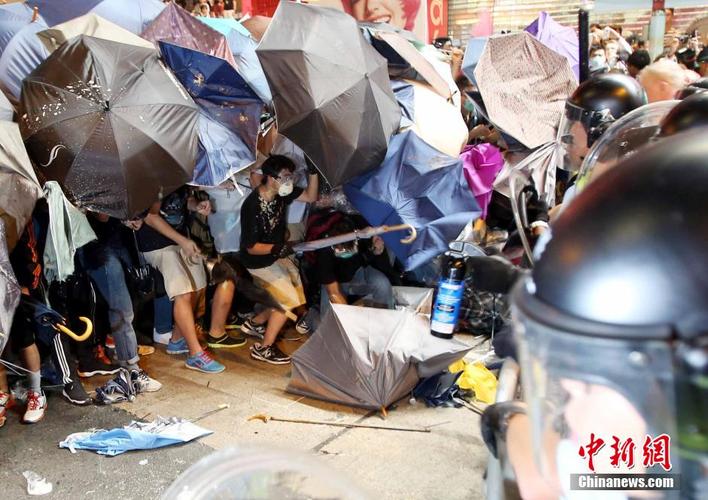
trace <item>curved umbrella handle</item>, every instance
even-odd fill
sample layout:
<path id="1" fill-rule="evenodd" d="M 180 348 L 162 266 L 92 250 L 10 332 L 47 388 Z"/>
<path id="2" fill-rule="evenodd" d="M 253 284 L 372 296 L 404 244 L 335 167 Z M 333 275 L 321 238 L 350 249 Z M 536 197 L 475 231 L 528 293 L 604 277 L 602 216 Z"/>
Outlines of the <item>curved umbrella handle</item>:
<path id="1" fill-rule="evenodd" d="M 390 232 L 404 230 L 408 230 L 410 234 L 406 237 L 401 239 L 401 243 L 407 244 L 411 244 L 417 237 L 417 230 L 412 225 L 408 224 L 399 224 L 401 225 L 387 226 L 383 226 L 385 232 Z"/>
<path id="2" fill-rule="evenodd" d="M 93 325 L 90 319 L 82 316 L 78 318 L 86 325 L 85 332 L 80 335 L 75 333 L 64 325 L 60 324 L 55 325 L 55 329 L 67 335 L 76 341 L 81 342 L 87 340 L 93 332 Z"/>

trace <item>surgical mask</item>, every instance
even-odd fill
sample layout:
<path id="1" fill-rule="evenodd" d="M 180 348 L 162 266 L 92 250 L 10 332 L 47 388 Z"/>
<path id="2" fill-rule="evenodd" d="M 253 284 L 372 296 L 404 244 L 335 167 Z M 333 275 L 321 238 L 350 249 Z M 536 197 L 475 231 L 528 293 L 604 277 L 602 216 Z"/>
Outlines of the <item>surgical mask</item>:
<path id="1" fill-rule="evenodd" d="M 605 66 L 606 65 L 606 61 L 604 57 L 600 56 L 596 56 L 589 59 L 589 67 L 591 71 L 593 70 L 597 70 Z"/>
<path id="2" fill-rule="evenodd" d="M 294 181 L 290 180 L 279 184 L 278 195 L 282 197 L 285 197 L 291 194 L 293 190 L 294 186 L 293 182 Z"/>
<path id="3" fill-rule="evenodd" d="M 335 250 L 335 256 L 338 258 L 347 259 L 351 258 L 356 255 L 357 251 L 345 251 L 337 253 Z"/>
<path id="4" fill-rule="evenodd" d="M 473 112 L 475 111 L 475 107 L 473 102 L 470 100 L 466 100 L 463 105 L 464 109 L 469 112 Z"/>

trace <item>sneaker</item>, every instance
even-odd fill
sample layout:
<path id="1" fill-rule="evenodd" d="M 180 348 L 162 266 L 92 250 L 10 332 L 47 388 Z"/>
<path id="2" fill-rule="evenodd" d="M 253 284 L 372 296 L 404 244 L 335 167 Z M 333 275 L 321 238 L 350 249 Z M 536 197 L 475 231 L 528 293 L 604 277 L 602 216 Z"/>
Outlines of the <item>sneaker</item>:
<path id="1" fill-rule="evenodd" d="M 143 345 L 138 345 L 138 355 L 141 356 L 147 356 L 155 353 L 155 349 L 153 346 Z"/>
<path id="2" fill-rule="evenodd" d="M 166 353 L 172 355 L 177 355 L 182 354 L 189 353 L 189 349 L 186 341 L 184 337 L 183 337 L 178 340 L 174 342 L 170 340 L 167 346 Z"/>
<path id="3" fill-rule="evenodd" d="M 204 351 L 202 351 L 195 355 L 188 357 L 184 365 L 188 368 L 205 373 L 214 374 L 222 372 L 225 370 L 225 366 L 211 358 L 209 354 Z"/>
<path id="4" fill-rule="evenodd" d="M 44 416 L 47 405 L 46 397 L 42 391 L 37 391 L 29 390 L 27 394 L 27 405 L 25 413 L 23 417 L 23 422 L 29 424 L 36 423 L 40 421 Z"/>
<path id="5" fill-rule="evenodd" d="M 155 330 L 153 330 L 153 342 L 158 344 L 167 345 L 168 345 L 171 339 L 172 335 L 172 331 L 165 333 L 159 333 Z"/>
<path id="6" fill-rule="evenodd" d="M 213 337 L 210 333 L 207 336 L 207 343 L 208 347 L 215 349 L 225 349 L 236 348 L 244 346 L 247 342 L 245 338 L 241 336 L 236 337 L 232 337 L 226 334 L 220 337 Z"/>
<path id="7" fill-rule="evenodd" d="M 134 400 L 136 395 L 136 385 L 127 369 L 122 368 L 113 380 L 109 381 L 101 387 L 96 388 L 96 399 L 97 403 L 105 405 Z"/>
<path id="8" fill-rule="evenodd" d="M 10 403 L 10 393 L 0 392 L 0 428 L 5 424 L 6 418 L 7 409 Z"/>
<path id="9" fill-rule="evenodd" d="M 89 358 L 80 360 L 78 366 L 78 373 L 80 377 L 87 378 L 99 375 L 112 375 L 116 373 L 120 370 L 120 367 L 112 363 L 106 364 L 103 359 L 96 357 Z"/>
<path id="10" fill-rule="evenodd" d="M 258 343 L 251 346 L 251 357 L 254 359 L 276 365 L 287 364 L 291 362 L 291 357 L 282 352 L 276 345 L 268 346 L 264 346 Z"/>
<path id="11" fill-rule="evenodd" d="M 309 324 L 306 320 L 307 314 L 301 316 L 301 318 L 296 322 L 295 326 L 295 330 L 300 334 L 305 335 L 309 335 L 312 330 Z"/>
<path id="12" fill-rule="evenodd" d="M 142 370 L 131 370 L 130 374 L 136 393 L 153 392 L 159 391 L 163 385 L 161 383 L 149 377 L 145 371 L 141 369 Z"/>
<path id="13" fill-rule="evenodd" d="M 78 380 L 65 385 L 62 394 L 66 400 L 73 404 L 81 406 L 90 405 L 92 401 L 91 397 L 86 392 L 82 384 Z"/>
<path id="14" fill-rule="evenodd" d="M 99 345 L 95 348 L 94 352 L 95 358 L 99 360 L 106 365 L 113 365 L 113 363 L 111 359 L 107 356 L 103 347 L 103 346 Z"/>
<path id="15" fill-rule="evenodd" d="M 266 329 L 265 325 L 261 325 L 254 323 L 251 319 L 247 319 L 241 326 L 241 332 L 245 334 L 256 338 L 262 340 L 264 337 Z"/>

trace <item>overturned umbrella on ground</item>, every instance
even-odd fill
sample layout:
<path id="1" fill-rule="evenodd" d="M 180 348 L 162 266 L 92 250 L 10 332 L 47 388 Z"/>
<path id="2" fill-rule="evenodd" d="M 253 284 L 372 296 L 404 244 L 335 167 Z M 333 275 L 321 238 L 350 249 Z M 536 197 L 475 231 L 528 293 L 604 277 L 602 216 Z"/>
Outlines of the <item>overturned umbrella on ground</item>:
<path id="1" fill-rule="evenodd" d="M 0 122 L 0 217 L 5 223 L 5 235 L 9 251 L 13 250 L 25 227 L 30 220 L 37 200 L 42 196 L 42 191 L 23 143 L 17 124 L 9 122 Z"/>
<path id="2" fill-rule="evenodd" d="M 66 41 L 76 36 L 83 35 L 87 35 L 103 39 L 152 49 L 155 46 L 150 42 L 127 30 L 101 17 L 94 13 L 89 13 L 61 24 L 53 26 L 49 29 L 37 33 L 37 35 L 50 53 L 57 49 Z"/>
<path id="3" fill-rule="evenodd" d="M 263 103 L 237 71 L 225 60 L 165 42 L 158 42 L 163 59 L 200 108 L 199 129 L 199 153 L 192 180 L 193 184 L 203 186 L 216 186 L 250 165 L 256 160 L 256 148 L 259 129 L 260 117 L 264 109 Z"/>
<path id="4" fill-rule="evenodd" d="M 149 208 L 151 204 L 191 180 L 197 151 L 197 129 L 198 109 L 194 102 L 159 60 L 154 50 L 117 43 L 81 35 L 64 44 L 23 82 L 21 126 L 28 151 L 45 178 L 58 181 L 77 205 L 122 219 L 130 218 Z"/>
<path id="5" fill-rule="evenodd" d="M 444 340 L 430 335 L 429 317 L 416 311 L 429 311 L 433 291 L 425 289 L 404 289 L 396 289 L 403 309 L 392 310 L 334 304 L 327 312 L 317 330 L 304 346 L 296 351 L 292 360 L 292 376 L 286 391 L 333 402 L 371 409 L 383 409 L 410 393 L 421 377 L 427 377 L 445 370 L 448 365 L 464 356 L 471 348 L 456 340 Z"/>
<path id="6" fill-rule="evenodd" d="M 108 0 L 26 0 L 26 3 L 32 7 L 37 7 L 50 25 L 60 24 L 88 13 L 93 13 L 136 34 L 140 34 L 151 21 L 156 18 L 165 7 L 164 3 L 159 0 Z"/>
<path id="7" fill-rule="evenodd" d="M 414 269 L 447 250 L 449 242 L 454 240 L 468 223 L 479 217 L 481 211 L 463 176 L 461 163 L 458 158 L 451 157 L 436 150 L 424 142 L 410 130 L 394 137 L 385 160 L 380 168 L 345 185 L 344 191 L 355 208 L 374 226 L 385 225 L 410 224 L 417 230 L 418 238 L 410 245 L 401 244 L 396 234 L 384 234 L 383 239 L 408 270 Z"/>
<path id="8" fill-rule="evenodd" d="M 278 121 L 278 131 L 299 146 L 315 164 L 330 185 L 336 186 L 377 167 L 384 158 L 390 136 L 399 127 L 400 111 L 390 86 L 386 61 L 364 39 L 352 17 L 336 10 L 283 1 L 280 6 L 257 50 L 272 92 Z"/>
<path id="9" fill-rule="evenodd" d="M 19 98 L 22 82 L 49 54 L 36 35 L 39 32 L 48 28 L 43 18 L 22 2 L 16 4 L 0 5 L 0 90 L 6 92 L 8 96 L 15 104 Z"/>

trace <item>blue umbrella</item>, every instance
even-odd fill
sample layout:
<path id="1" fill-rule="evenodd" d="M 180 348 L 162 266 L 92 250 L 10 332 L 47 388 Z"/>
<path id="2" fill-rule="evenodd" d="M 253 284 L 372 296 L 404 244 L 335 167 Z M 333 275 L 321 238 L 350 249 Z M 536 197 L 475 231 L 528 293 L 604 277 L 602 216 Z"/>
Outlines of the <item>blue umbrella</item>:
<path id="1" fill-rule="evenodd" d="M 264 107 L 263 103 L 236 70 L 226 60 L 162 41 L 158 43 L 163 59 L 200 108 L 199 129 L 200 149 L 192 183 L 203 186 L 216 186 L 237 172 L 244 169 L 255 161 L 260 118 Z"/>
<path id="2" fill-rule="evenodd" d="M 405 223 L 413 225 L 418 232 L 418 237 L 412 245 L 403 245 L 395 234 L 382 235 L 386 243 L 408 270 L 414 269 L 447 250 L 449 241 L 454 240 L 469 222 L 479 217 L 481 211 L 463 176 L 461 161 L 436 150 L 423 141 L 411 130 L 392 137 L 384 162 L 379 169 L 359 177 L 345 186 L 344 190 L 350 201 L 372 226 L 401 224 Z"/>
<path id="3" fill-rule="evenodd" d="M 49 25 L 53 26 L 91 12 L 138 35 L 156 18 L 166 6 L 161 0 L 132 0 L 128 2 L 124 0 L 25 0 L 30 7 L 38 7 L 40 12 Z"/>
<path id="4" fill-rule="evenodd" d="M 272 95 L 260 62 L 255 51 L 258 44 L 253 38 L 248 30 L 240 23 L 232 19 L 199 17 L 199 19 L 213 29 L 224 35 L 237 63 L 239 72 L 262 100 L 266 103 L 272 103 Z"/>
<path id="5" fill-rule="evenodd" d="M 462 72 L 472 83 L 476 85 L 476 80 L 474 75 L 474 71 L 481 57 L 488 39 L 488 37 L 476 37 L 469 40 L 466 48 L 462 64 Z"/>
<path id="6" fill-rule="evenodd" d="M 414 93 L 413 85 L 402 80 L 391 80 L 391 86 L 395 97 L 401 109 L 401 119 L 400 128 L 406 128 L 412 126 L 415 120 Z"/>
<path id="7" fill-rule="evenodd" d="M 48 52 L 36 35 L 39 31 L 47 29 L 47 25 L 41 17 L 34 19 L 33 10 L 24 4 L 11 4 L 7 5 L 0 5 L 0 83 L 5 91 L 17 101 L 19 98 L 22 80 L 42 62 L 48 56 Z"/>

